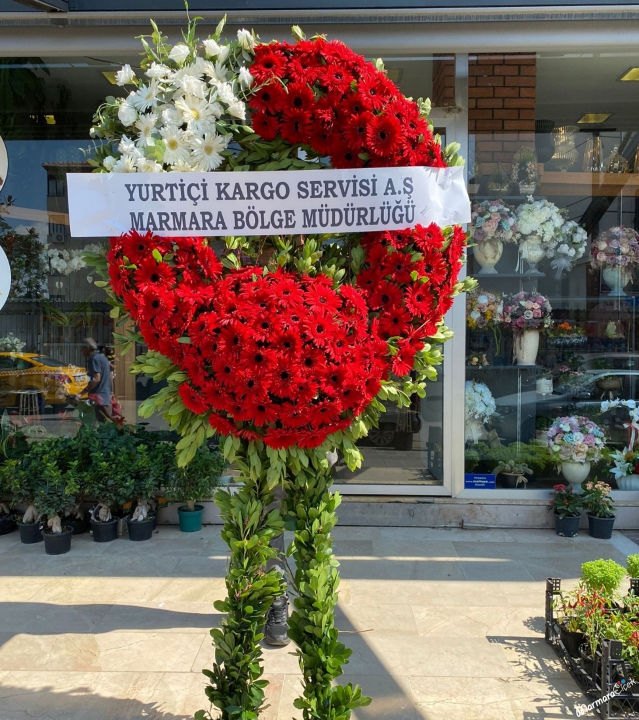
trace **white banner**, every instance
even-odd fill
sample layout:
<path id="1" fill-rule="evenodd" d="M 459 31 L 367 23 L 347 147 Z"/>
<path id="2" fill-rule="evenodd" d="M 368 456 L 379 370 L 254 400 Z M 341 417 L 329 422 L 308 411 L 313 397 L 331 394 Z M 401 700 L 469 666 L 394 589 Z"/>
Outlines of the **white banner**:
<path id="1" fill-rule="evenodd" d="M 70 230 L 73 237 L 93 237 L 116 236 L 133 229 L 140 231 L 150 230 L 164 236 L 197 235 L 201 236 L 266 235 L 361 232 L 390 229 L 405 229 L 418 224 L 427 225 L 433 222 L 443 226 L 470 222 L 470 203 L 464 181 L 463 168 L 400 167 L 343 170 L 212 173 L 154 173 L 68 174 Z"/>

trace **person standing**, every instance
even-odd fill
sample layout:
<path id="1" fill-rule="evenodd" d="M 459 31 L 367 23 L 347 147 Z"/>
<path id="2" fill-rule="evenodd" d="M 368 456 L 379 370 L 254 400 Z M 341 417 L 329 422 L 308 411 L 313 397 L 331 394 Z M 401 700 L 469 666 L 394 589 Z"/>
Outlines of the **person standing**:
<path id="1" fill-rule="evenodd" d="M 89 382 L 87 386 L 88 397 L 94 404 L 96 420 L 102 422 L 112 421 L 111 404 L 112 389 L 111 384 L 111 367 L 108 359 L 98 351 L 98 346 L 94 338 L 85 338 L 82 354 L 87 360 L 87 367 L 89 378 Z"/>

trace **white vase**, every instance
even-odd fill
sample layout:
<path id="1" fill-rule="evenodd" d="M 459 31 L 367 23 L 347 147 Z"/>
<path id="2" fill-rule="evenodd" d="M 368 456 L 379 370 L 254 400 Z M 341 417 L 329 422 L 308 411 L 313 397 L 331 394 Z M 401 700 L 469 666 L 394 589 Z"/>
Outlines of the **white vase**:
<path id="1" fill-rule="evenodd" d="M 536 393 L 543 395 L 551 395 L 553 392 L 553 378 L 540 378 L 536 380 Z"/>
<path id="2" fill-rule="evenodd" d="M 581 492 L 581 483 L 585 481 L 590 473 L 591 463 L 587 462 L 582 463 L 578 462 L 566 461 L 561 464 L 561 468 L 563 476 L 573 487 L 573 492 Z"/>
<path id="3" fill-rule="evenodd" d="M 465 425 L 465 442 L 476 443 L 487 439 L 487 432 L 481 420 L 474 418 L 466 418 Z"/>
<path id="4" fill-rule="evenodd" d="M 620 297 L 627 296 L 623 289 L 630 281 L 630 274 L 625 268 L 617 267 L 605 267 L 602 271 L 603 280 L 610 289 L 609 296 L 612 297 Z"/>
<path id="5" fill-rule="evenodd" d="M 474 255 L 481 268 L 477 275 L 491 275 L 498 274 L 495 266 L 502 256 L 503 250 L 503 242 L 500 240 L 492 239 L 478 242 L 474 249 Z"/>
<path id="6" fill-rule="evenodd" d="M 619 490 L 628 491 L 635 491 L 639 490 L 639 474 L 631 474 L 623 477 L 616 478 L 616 483 Z"/>
<path id="7" fill-rule="evenodd" d="M 520 249 L 521 257 L 528 262 L 529 268 L 526 273 L 528 275 L 541 275 L 537 267 L 538 262 L 542 260 L 545 256 L 545 251 L 542 245 L 540 236 L 532 234 L 526 237 L 526 240 L 521 244 Z"/>
<path id="8" fill-rule="evenodd" d="M 514 352 L 517 365 L 535 365 L 536 361 L 539 344 L 539 330 L 535 329 L 529 329 L 514 334 Z"/>

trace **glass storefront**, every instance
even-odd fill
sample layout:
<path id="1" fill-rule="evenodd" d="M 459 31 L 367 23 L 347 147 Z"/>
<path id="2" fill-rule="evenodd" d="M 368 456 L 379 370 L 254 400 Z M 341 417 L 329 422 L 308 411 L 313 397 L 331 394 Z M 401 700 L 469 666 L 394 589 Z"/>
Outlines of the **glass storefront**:
<path id="1" fill-rule="evenodd" d="M 637 336 L 639 193 L 639 128 L 636 115 L 639 99 L 639 83 L 624 79 L 639 62 L 639 54 L 608 52 L 481 54 L 469 57 L 469 189 L 473 206 L 473 249 L 469 253 L 468 271 L 478 282 L 477 290 L 467 296 L 465 461 L 466 487 L 476 487 L 474 479 L 497 470 L 496 487 L 521 490 L 550 488 L 562 478 L 561 462 L 595 459 L 598 427 L 611 448 L 622 448 L 628 441 L 625 407 L 601 410 L 603 400 L 639 400 L 639 358 Z M 544 450 L 558 418 L 571 418 L 569 436 L 574 447 L 548 457 Z M 611 481 L 607 463 L 591 463 L 589 476 Z"/>

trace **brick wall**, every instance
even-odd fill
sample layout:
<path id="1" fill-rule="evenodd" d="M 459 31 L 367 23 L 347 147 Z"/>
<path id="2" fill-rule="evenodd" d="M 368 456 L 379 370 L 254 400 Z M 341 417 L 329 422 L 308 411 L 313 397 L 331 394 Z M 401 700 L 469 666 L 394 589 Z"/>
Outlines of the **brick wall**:
<path id="1" fill-rule="evenodd" d="M 433 78 L 431 100 L 433 107 L 451 107 L 455 105 L 455 65 L 454 58 L 450 56 L 443 56 L 435 58 L 433 65 Z"/>
<path id="2" fill-rule="evenodd" d="M 534 147 L 535 136 L 536 56 L 530 53 L 482 54 L 469 57 L 469 134 L 475 135 L 476 153 L 482 175 L 493 173 L 501 162 L 504 171 L 509 172 L 513 154 L 523 145 Z"/>

